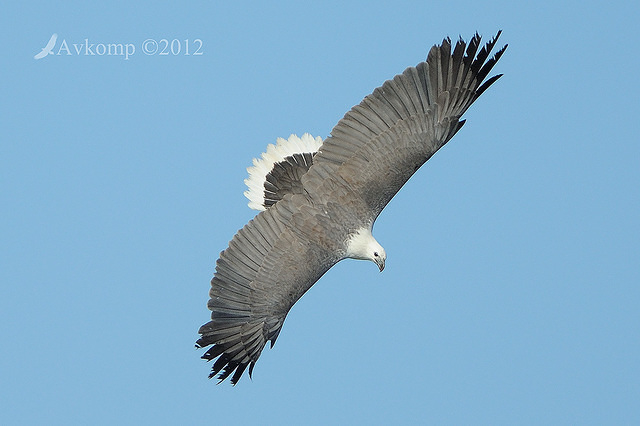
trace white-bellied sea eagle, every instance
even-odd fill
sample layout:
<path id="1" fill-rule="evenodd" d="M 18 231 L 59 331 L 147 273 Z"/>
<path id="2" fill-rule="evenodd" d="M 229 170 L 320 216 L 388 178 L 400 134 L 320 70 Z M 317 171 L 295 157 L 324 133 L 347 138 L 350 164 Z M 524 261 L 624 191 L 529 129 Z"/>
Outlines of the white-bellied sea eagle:
<path id="1" fill-rule="evenodd" d="M 222 381 L 233 374 L 231 381 L 234 385 L 249 366 L 249 376 L 268 340 L 273 346 L 290 309 L 313 284 L 336 263 L 347 258 L 371 260 L 383 271 L 387 253 L 372 235 L 373 224 L 386 205 L 421 165 L 454 136 L 464 123 L 461 117 L 470 106 L 501 74 L 484 80 L 505 50 L 507 45 L 488 58 L 499 37 L 499 33 L 481 48 L 478 33 L 467 43 L 460 39 L 453 48 L 449 39 L 431 49 L 426 60 L 387 81 L 342 118 L 324 141 L 306 134 L 299 138 L 293 134 L 288 140 L 280 139 L 249 167 L 248 190 L 249 206 L 262 211 L 236 234 L 217 260 L 215 274 L 211 281 L 209 306 L 212 320 L 200 327 L 197 348 L 209 347 L 202 358 L 215 361 L 210 375 Z"/>

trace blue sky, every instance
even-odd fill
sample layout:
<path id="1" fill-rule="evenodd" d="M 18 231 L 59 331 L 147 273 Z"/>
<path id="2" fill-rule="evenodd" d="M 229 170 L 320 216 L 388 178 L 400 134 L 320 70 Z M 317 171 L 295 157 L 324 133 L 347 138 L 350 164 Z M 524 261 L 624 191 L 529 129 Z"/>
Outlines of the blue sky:
<path id="1" fill-rule="evenodd" d="M 67 3 L 25 2 L 5 6 L 0 21 L 3 42 L 0 163 L 0 335 L 2 342 L 1 424 L 202 424 L 206 423 L 261 424 L 630 424 L 640 422 L 640 198 L 638 123 L 638 6 L 631 2 L 462 2 L 291 2 L 171 5 L 155 2 Z M 247 165 L 278 137 L 307 132 L 325 137 L 343 114 L 381 83 L 424 59 L 430 47 L 447 36 L 469 38 L 477 30 L 487 39 L 500 29 L 509 48 L 494 70 L 505 75 L 467 111 L 465 127 L 409 181 L 378 219 L 373 233 L 389 254 L 383 274 L 371 263 L 345 260 L 328 272 L 292 310 L 275 347 L 264 351 L 251 380 L 246 377 L 235 387 L 206 379 L 210 367 L 194 348 L 198 327 L 208 320 L 207 293 L 216 258 L 236 231 L 254 215 L 243 195 Z M 64 54 L 33 59 L 54 32 L 69 45 L 121 43 L 136 46 L 132 56 Z M 202 40 L 202 55 L 144 55 L 142 44 L 146 40 L 180 40 L 181 50 Z"/>

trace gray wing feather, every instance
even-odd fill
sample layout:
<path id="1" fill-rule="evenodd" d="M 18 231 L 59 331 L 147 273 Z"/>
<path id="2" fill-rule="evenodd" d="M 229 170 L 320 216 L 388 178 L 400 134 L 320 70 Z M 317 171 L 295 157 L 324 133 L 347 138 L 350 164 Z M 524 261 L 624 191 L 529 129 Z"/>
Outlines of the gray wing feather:
<path id="1" fill-rule="evenodd" d="M 467 45 L 461 38 L 452 51 L 449 39 L 444 40 L 441 46 L 434 46 L 430 51 L 426 61 L 407 69 L 401 74 L 386 82 L 345 115 L 334 128 L 314 158 L 314 164 L 302 178 L 305 189 L 315 198 L 327 202 L 331 195 L 327 188 L 327 179 L 344 181 L 354 193 L 363 198 L 369 209 L 362 213 L 365 220 L 374 220 L 390 200 L 419 167 L 449 140 L 465 123 L 459 119 L 479 95 L 501 75 L 493 77 L 482 84 L 484 79 L 505 50 L 506 46 L 497 52 L 493 58 L 486 60 L 499 37 L 499 33 L 478 52 L 481 37 L 476 34 Z"/>
<path id="2" fill-rule="evenodd" d="M 234 236 L 226 250 L 222 252 L 216 266 L 216 272 L 211 282 L 209 308 L 212 312 L 211 321 L 200 328 L 201 337 L 197 342 L 198 347 L 211 346 L 201 358 L 215 360 L 210 377 L 217 375 L 220 382 L 233 374 L 231 381 L 235 384 L 248 366 L 250 374 L 267 341 L 274 344 L 288 312 L 295 302 L 339 259 L 335 257 L 335 248 L 321 245 L 308 236 L 308 229 L 317 229 L 320 212 L 302 208 L 303 197 L 287 197 L 258 215 Z M 316 235 L 318 241 L 322 241 L 321 235 Z"/>

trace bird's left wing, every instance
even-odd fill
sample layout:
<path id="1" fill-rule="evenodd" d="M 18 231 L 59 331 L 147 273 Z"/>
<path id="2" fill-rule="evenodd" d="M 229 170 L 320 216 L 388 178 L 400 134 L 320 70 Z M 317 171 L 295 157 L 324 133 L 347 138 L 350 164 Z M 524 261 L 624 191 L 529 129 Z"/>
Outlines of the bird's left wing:
<path id="1" fill-rule="evenodd" d="M 313 165 L 302 178 L 305 189 L 315 198 L 327 202 L 333 194 L 326 188 L 330 185 L 341 185 L 363 200 L 368 208 L 362 210 L 365 220 L 374 220 L 391 199 L 421 165 L 425 162 L 459 130 L 465 122 L 459 119 L 469 107 L 500 75 L 484 80 L 507 46 L 488 59 L 489 55 L 499 36 L 500 32 L 479 51 L 480 37 L 476 34 L 467 45 L 461 38 L 453 50 L 448 38 L 439 46 L 434 46 L 429 53 L 426 61 L 406 69 L 403 73 L 388 81 L 352 109 L 339 121 L 314 157 Z"/>
<path id="2" fill-rule="evenodd" d="M 212 345 L 202 357 L 208 360 L 216 359 L 210 377 L 220 373 L 217 379 L 221 381 L 234 373 L 231 380 L 234 385 L 249 365 L 249 375 L 268 340 L 273 346 L 288 312 L 295 302 L 338 260 L 318 224 L 317 212 L 306 203 L 303 196 L 287 197 L 255 217 L 234 236 L 227 249 L 222 252 L 216 264 L 216 271 L 211 283 L 209 306 L 212 320 L 200 328 L 201 337 L 197 342 L 198 348 Z"/>

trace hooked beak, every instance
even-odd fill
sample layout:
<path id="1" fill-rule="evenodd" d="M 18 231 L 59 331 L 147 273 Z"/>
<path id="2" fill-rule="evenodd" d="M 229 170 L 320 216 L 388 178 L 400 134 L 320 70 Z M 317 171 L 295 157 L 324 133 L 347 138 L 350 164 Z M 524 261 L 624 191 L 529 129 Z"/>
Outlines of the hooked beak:
<path id="1" fill-rule="evenodd" d="M 384 270 L 385 266 L 385 260 L 381 258 L 379 258 L 375 260 L 375 262 L 379 268 L 380 273 L 381 272 Z"/>

